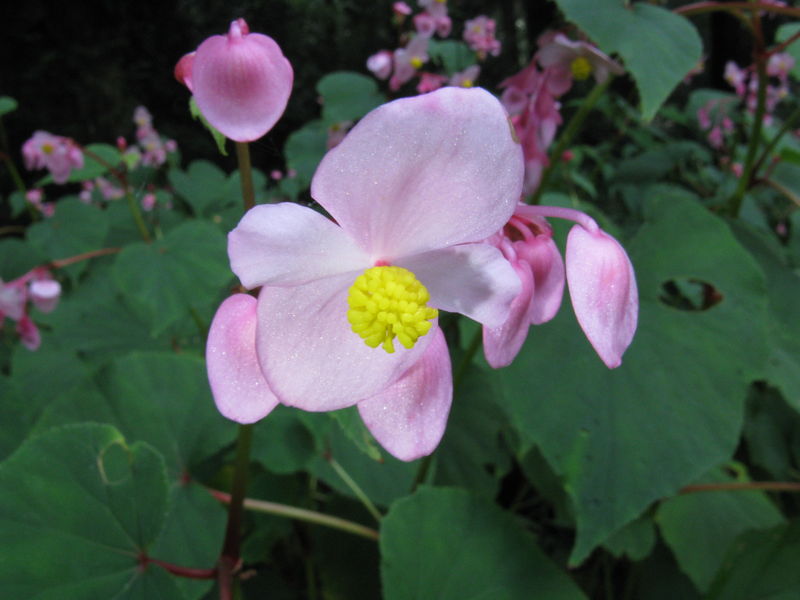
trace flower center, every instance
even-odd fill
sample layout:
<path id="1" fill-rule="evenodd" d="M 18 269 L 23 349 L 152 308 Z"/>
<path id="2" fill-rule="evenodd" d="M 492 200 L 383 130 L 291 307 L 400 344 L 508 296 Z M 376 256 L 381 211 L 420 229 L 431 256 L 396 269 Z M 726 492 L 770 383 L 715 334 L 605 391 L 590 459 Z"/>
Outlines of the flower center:
<path id="1" fill-rule="evenodd" d="M 422 67 L 423 63 L 422 59 L 416 56 L 414 56 L 409 61 L 412 67 L 416 69 L 420 69 Z"/>
<path id="2" fill-rule="evenodd" d="M 41 149 L 43 153 L 48 155 L 53 153 L 54 152 L 54 148 L 52 144 L 48 143 L 45 143 L 41 145 Z"/>
<path id="3" fill-rule="evenodd" d="M 461 86 L 465 88 L 470 88 L 474 86 L 474 84 L 473 80 L 469 79 L 465 79 L 461 82 Z"/>
<path id="4" fill-rule="evenodd" d="M 349 290 L 347 318 L 351 325 L 352 331 L 360 336 L 368 346 L 375 348 L 381 345 L 387 353 L 394 353 L 393 339 L 397 338 L 403 346 L 409 349 L 413 347 L 419 337 L 424 336 L 432 327 L 432 320 L 438 316 L 438 310 L 427 306 L 430 296 L 426 288 L 419 282 L 411 271 L 398 266 L 376 266 L 368 269 L 357 278 Z"/>
<path id="5" fill-rule="evenodd" d="M 573 77 L 577 80 L 584 80 L 588 78 L 592 71 L 592 65 L 584 56 L 580 56 L 571 61 L 570 67 Z"/>

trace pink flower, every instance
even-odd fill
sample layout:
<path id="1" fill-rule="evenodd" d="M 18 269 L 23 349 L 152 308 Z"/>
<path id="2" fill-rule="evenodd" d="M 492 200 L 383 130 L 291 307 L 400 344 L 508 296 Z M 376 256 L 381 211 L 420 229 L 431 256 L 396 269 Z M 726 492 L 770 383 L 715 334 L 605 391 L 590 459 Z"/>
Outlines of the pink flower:
<path id="1" fill-rule="evenodd" d="M 563 291 L 565 270 L 545 216 L 569 219 L 578 222 L 569 233 L 566 252 L 566 277 L 575 314 L 581 327 L 594 349 L 609 369 L 619 366 L 623 354 L 631 342 L 637 326 L 638 314 L 638 295 L 633 268 L 625 251 L 617 241 L 599 228 L 594 220 L 583 213 L 570 209 L 545 206 L 529 206 L 520 204 L 506 227 L 487 241 L 501 250 L 518 275 L 522 290 L 512 304 L 504 322 L 498 327 L 483 327 L 484 349 L 487 362 L 496 368 L 511 364 L 526 338 L 530 325 L 543 323 L 553 318 L 559 309 Z"/>
<path id="2" fill-rule="evenodd" d="M 447 5 L 446 0 L 419 0 L 418 4 L 426 10 L 414 17 L 414 21 L 417 32 L 430 38 L 434 32 L 441 37 L 448 37 L 452 27 L 452 22 L 447 13 Z"/>
<path id="3" fill-rule="evenodd" d="M 452 397 L 449 355 L 437 321 L 437 309 L 459 312 L 491 327 L 501 324 L 521 284 L 499 250 L 481 242 L 509 220 L 520 193 L 523 167 L 520 146 L 511 138 L 506 115 L 498 101 L 485 90 L 450 88 L 392 102 L 367 114 L 338 146 L 324 157 L 312 181 L 311 194 L 336 222 L 308 208 L 288 203 L 261 205 L 250 210 L 229 236 L 228 250 L 233 270 L 248 289 L 263 286 L 256 305 L 244 298 L 230 302 L 212 326 L 207 354 L 211 384 L 220 412 L 242 422 L 252 422 L 266 415 L 276 404 L 265 388 L 282 403 L 312 411 L 334 410 L 356 404 L 368 429 L 391 454 L 406 461 L 431 453 L 443 433 Z"/>
<path id="4" fill-rule="evenodd" d="M 279 181 L 283 178 L 283 174 L 280 170 L 276 169 L 275 169 L 270 172 L 270 178 L 274 180 L 275 181 Z"/>
<path id="5" fill-rule="evenodd" d="M 496 25 L 494 20 L 486 16 L 482 15 L 465 22 L 464 29 L 463 38 L 472 50 L 478 53 L 479 57 L 484 57 L 488 54 L 495 56 L 499 55 L 501 48 L 501 44 L 495 37 Z"/>
<path id="6" fill-rule="evenodd" d="M 417 92 L 421 94 L 430 92 L 439 89 L 447 82 L 447 78 L 443 75 L 425 72 L 421 72 L 420 75 L 420 80 L 417 86 Z"/>
<path id="7" fill-rule="evenodd" d="M 211 124 L 228 138 L 241 142 L 254 141 L 268 132 L 284 112 L 292 88 L 293 74 L 292 67 L 272 38 L 262 34 L 251 34 L 245 20 L 238 19 L 231 23 L 227 36 L 213 36 L 205 40 L 192 55 L 184 56 L 176 66 L 175 74 L 193 93 L 200 111 Z"/>
<path id="8" fill-rule="evenodd" d="M 9 318 L 14 321 L 18 321 L 24 316 L 27 297 L 24 279 L 21 278 L 8 283 L 4 283 L 0 279 L 0 314 Z"/>
<path id="9" fill-rule="evenodd" d="M 26 313 L 17 323 L 16 330 L 20 338 L 21 343 L 30 351 L 36 351 L 39 347 L 41 343 L 41 339 L 39 331 L 34 322 L 33 322 Z"/>
<path id="10" fill-rule="evenodd" d="M 367 59 L 367 68 L 378 78 L 384 80 L 388 78 L 392 72 L 393 58 L 393 53 L 387 50 L 382 50 Z"/>
<path id="11" fill-rule="evenodd" d="M 472 65 L 462 71 L 454 73 L 450 79 L 448 84 L 451 86 L 468 88 L 473 87 L 480 73 L 480 66 L 476 65 Z"/>
<path id="12" fill-rule="evenodd" d="M 421 35 L 417 35 L 410 41 L 406 47 L 395 50 L 394 55 L 394 74 L 390 80 L 389 86 L 392 91 L 396 91 L 405 83 L 410 80 L 428 59 L 427 48 L 430 39 Z"/>
<path id="13" fill-rule="evenodd" d="M 55 183 L 62 184 L 68 180 L 72 170 L 82 168 L 84 164 L 83 154 L 80 149 L 71 139 L 54 135 L 44 131 L 37 131 L 30 139 L 25 142 L 22 148 L 22 153 L 28 170 L 47 168 L 50 172 Z"/>
<path id="14" fill-rule="evenodd" d="M 568 70 L 575 79 L 582 80 L 593 75 L 596 82 L 601 83 L 607 79 L 610 73 L 620 75 L 624 73 L 622 66 L 592 45 L 585 42 L 571 40 L 561 33 L 555 35 L 551 43 L 544 46 L 537 53 L 538 62 L 545 69 L 557 65 L 566 71 Z"/>
<path id="15" fill-rule="evenodd" d="M 47 278 L 32 280 L 29 286 L 30 298 L 36 308 L 42 312 L 47 313 L 52 312 L 56 307 L 59 301 L 61 293 L 61 286 L 59 282 L 55 280 Z"/>
<path id="16" fill-rule="evenodd" d="M 728 61 L 725 66 L 724 75 L 725 80 L 733 87 L 739 96 L 744 96 L 746 91 L 747 69 L 740 69 L 736 63 L 732 61 Z"/>
<path id="17" fill-rule="evenodd" d="M 147 193 L 142 196 L 141 201 L 141 205 L 143 210 L 147 212 L 152 211 L 155 207 L 157 203 L 157 199 L 154 193 Z"/>
<path id="18" fill-rule="evenodd" d="M 28 202 L 34 206 L 39 207 L 43 200 L 44 194 L 43 189 L 39 188 L 32 188 L 34 189 L 27 190 L 25 194 L 25 198 Z"/>
<path id="19" fill-rule="evenodd" d="M 401 1 L 393 2 L 392 9 L 394 14 L 398 16 L 403 17 L 410 15 L 412 11 L 411 7 L 406 3 Z"/>

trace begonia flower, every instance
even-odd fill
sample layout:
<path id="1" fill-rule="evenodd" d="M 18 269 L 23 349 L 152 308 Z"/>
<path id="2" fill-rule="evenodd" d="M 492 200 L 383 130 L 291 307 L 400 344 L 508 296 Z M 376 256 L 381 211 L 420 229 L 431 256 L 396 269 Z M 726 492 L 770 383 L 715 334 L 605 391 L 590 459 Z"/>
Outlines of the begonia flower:
<path id="1" fill-rule="evenodd" d="M 437 90 L 443 86 L 447 81 L 447 77 L 443 75 L 426 72 L 422 72 L 420 75 L 420 80 L 417 86 L 417 92 L 421 94 Z"/>
<path id="2" fill-rule="evenodd" d="M 23 144 L 22 152 L 27 170 L 44 168 L 48 169 L 55 183 L 60 184 L 66 183 L 73 169 L 83 168 L 84 162 L 83 153 L 76 143 L 68 138 L 54 135 L 44 131 L 38 131 Z"/>
<path id="3" fill-rule="evenodd" d="M 0 315 L 3 315 L 15 321 L 17 321 L 22 318 L 25 312 L 25 305 L 27 300 L 27 296 L 24 281 L 18 280 L 5 283 L 0 279 Z"/>
<path id="4" fill-rule="evenodd" d="M 452 29 L 452 22 L 447 13 L 447 4 L 446 0 L 419 0 L 419 5 L 424 8 L 423 12 L 415 16 L 414 20 L 415 26 L 419 32 L 421 27 L 428 32 L 422 35 L 432 36 L 434 32 L 441 37 L 447 37 Z M 430 25 L 426 24 L 430 21 Z"/>
<path id="5" fill-rule="evenodd" d="M 393 53 L 387 50 L 381 50 L 367 59 L 367 68 L 378 78 L 384 80 L 388 78 L 391 74 L 393 65 Z"/>
<path id="6" fill-rule="evenodd" d="M 175 76 L 192 91 L 200 111 L 210 124 L 227 137 L 238 142 L 248 142 L 260 138 L 270 130 L 284 112 L 292 88 L 293 70 L 277 43 L 266 35 L 251 32 L 243 18 L 231 22 L 228 34 L 212 36 L 204 41 L 195 52 L 185 56 L 176 65 Z"/>
<path id="7" fill-rule="evenodd" d="M 468 88 L 473 87 L 480 73 L 480 65 L 471 65 L 462 71 L 454 73 L 451 77 L 448 83 L 451 86 Z"/>
<path id="8" fill-rule="evenodd" d="M 499 55 L 501 48 L 501 43 L 495 37 L 496 25 L 494 20 L 484 15 L 481 15 L 465 23 L 464 28 L 463 38 L 472 50 L 478 53 L 479 57 L 483 58 L 488 54 L 495 56 Z"/>
<path id="9" fill-rule="evenodd" d="M 496 248 L 481 242 L 509 220 L 522 187 L 523 162 L 520 145 L 513 139 L 504 109 L 486 90 L 447 87 L 424 95 L 397 100 L 376 109 L 363 118 L 337 147 L 326 154 L 312 180 L 311 195 L 336 221 L 331 221 L 314 210 L 289 203 L 255 206 L 229 235 L 228 250 L 232 268 L 247 289 L 263 286 L 254 309 L 251 300 L 236 300 L 237 313 L 226 306 L 222 318 L 221 331 L 232 329 L 230 344 L 211 327 L 215 351 L 209 354 L 209 375 L 217 404 L 226 415 L 243 414 L 252 422 L 273 409 L 269 399 L 248 400 L 263 382 L 281 403 L 311 411 L 327 411 L 358 405 L 362 419 L 381 445 L 401 460 L 411 460 L 433 452 L 443 433 L 452 397 L 449 355 L 437 322 L 438 309 L 462 313 L 492 328 L 501 324 L 521 287 L 516 273 Z M 238 364 L 236 375 L 225 375 L 226 360 L 232 370 Z"/>
<path id="10" fill-rule="evenodd" d="M 552 43 L 540 48 L 537 54 L 537 60 L 542 67 L 546 68 L 557 65 L 569 70 L 574 78 L 578 80 L 587 79 L 591 74 L 597 83 L 604 83 L 610 74 L 620 75 L 624 73 L 622 66 L 592 45 L 581 41 L 574 41 L 559 33 L 554 36 Z"/>
<path id="11" fill-rule="evenodd" d="M 496 327 L 483 327 L 484 352 L 488 363 L 495 369 L 510 364 L 519 352 L 531 324 L 540 324 L 553 318 L 559 309 L 564 286 L 565 268 L 552 238 L 552 231 L 543 217 L 565 218 L 577 222 L 568 235 L 566 253 L 566 278 L 575 315 L 589 342 L 609 369 L 621 365 L 623 354 L 633 339 L 638 319 L 638 294 L 633 267 L 624 249 L 613 237 L 601 230 L 594 220 L 580 211 L 558 207 L 520 204 L 507 225 L 486 241 L 499 249 L 514 269 L 521 282 L 521 291 L 512 304 L 503 323 Z"/>
<path id="12" fill-rule="evenodd" d="M 395 50 L 393 58 L 394 72 L 390 80 L 389 86 L 392 91 L 396 91 L 405 83 L 414 77 L 416 73 L 429 58 L 427 52 L 429 42 L 429 38 L 421 35 L 417 35 L 410 41 L 406 47 Z"/>

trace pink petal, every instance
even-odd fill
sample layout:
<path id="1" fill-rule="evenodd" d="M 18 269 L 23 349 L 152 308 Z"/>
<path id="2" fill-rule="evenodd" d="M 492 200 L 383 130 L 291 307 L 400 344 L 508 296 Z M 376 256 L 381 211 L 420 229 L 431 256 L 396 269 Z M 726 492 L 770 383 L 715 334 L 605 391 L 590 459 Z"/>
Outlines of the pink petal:
<path id="1" fill-rule="evenodd" d="M 531 321 L 532 301 L 534 297 L 534 282 L 530 267 L 526 261 L 517 261 L 513 266 L 521 282 L 521 291 L 512 303 L 505 322 L 497 328 L 483 327 L 483 340 L 484 352 L 487 362 L 494 368 L 501 368 L 509 365 L 517 355 L 527 336 Z"/>
<path id="2" fill-rule="evenodd" d="M 259 298 L 256 343 L 261 367 L 270 385 L 282 403 L 310 411 L 328 411 L 350 406 L 377 393 L 396 380 L 418 360 L 431 340 L 430 334 L 421 337 L 410 351 L 397 342 L 394 354 L 388 354 L 381 348 L 370 348 L 352 331 L 346 315 L 348 291 L 358 273 L 328 277 L 297 287 L 264 287 Z"/>
<path id="3" fill-rule="evenodd" d="M 197 49 L 191 68 L 190 82 L 199 108 L 208 121 L 228 138 L 241 142 L 253 141 L 268 132 L 284 112 L 292 88 L 293 72 L 290 63 L 283 55 L 279 46 L 268 36 L 255 33 L 247 34 L 239 20 L 232 23 L 228 36 L 213 36 L 204 41 Z"/>
<path id="4" fill-rule="evenodd" d="M 530 265 L 535 284 L 535 297 L 531 314 L 531 323 L 538 325 L 551 320 L 557 313 L 561 304 L 565 280 L 565 273 L 564 264 L 557 246 L 553 240 L 546 236 L 536 236 L 532 241 L 525 244 L 515 244 L 515 248 L 519 257 L 524 260 Z"/>
<path id="5" fill-rule="evenodd" d="M 177 81 L 183 84 L 191 91 L 193 90 L 192 79 L 192 69 L 196 52 L 192 52 L 186 54 L 179 60 L 174 69 L 174 76 Z"/>
<path id="6" fill-rule="evenodd" d="M 354 270 L 363 270 L 371 265 L 369 258 L 336 224 L 313 210 L 293 203 L 281 203 L 272 205 L 259 205 L 248 211 L 228 237 L 228 251 L 232 269 L 245 287 L 252 288 L 262 285 L 296 285 L 331 275 Z"/>
<path id="7" fill-rule="evenodd" d="M 429 454 L 437 447 L 445 431 L 453 394 L 450 359 L 444 336 L 439 328 L 429 334 L 434 337 L 427 349 L 418 361 L 392 385 L 376 395 L 358 403 L 359 412 L 365 424 L 375 438 L 390 454 L 403 461 L 410 461 Z"/>
<path id="8" fill-rule="evenodd" d="M 223 416 L 240 423 L 253 423 L 263 418 L 277 406 L 278 400 L 269 387 L 260 368 L 256 354 L 256 299 L 246 294 L 237 294 L 226 299 L 218 309 L 210 327 L 206 349 L 206 358 L 209 381 L 216 406 Z"/>
<path id="9" fill-rule="evenodd" d="M 61 286 L 59 282 L 54 280 L 37 280 L 30 283 L 30 293 L 31 299 L 36 308 L 42 312 L 48 313 L 54 310 L 58 303 L 61 293 Z"/>
<path id="10" fill-rule="evenodd" d="M 28 315 L 23 315 L 17 323 L 16 330 L 20 337 L 20 340 L 24 347 L 31 351 L 36 351 L 39 347 L 41 343 L 41 337 L 38 328 Z"/>
<path id="11" fill-rule="evenodd" d="M 409 269 L 428 290 L 431 295 L 430 305 L 447 311 L 460 313 L 488 326 L 498 326 L 505 321 L 511 304 L 520 291 L 520 281 L 508 262 L 497 248 L 483 243 L 462 245 L 408 257 L 398 261 L 397 265 Z"/>
<path id="12" fill-rule="evenodd" d="M 514 141 L 506 113 L 496 98 L 481 88 L 464 89 L 447 87 L 424 95 L 394 101 L 377 108 L 361 120 L 341 143 L 324 157 L 312 181 L 312 195 L 361 246 L 374 256 L 388 260 L 461 243 L 482 240 L 501 228 L 512 214 L 520 195 L 524 168 L 521 147 Z"/>
<path id="13" fill-rule="evenodd" d="M 633 268 L 625 251 L 615 239 L 601 230 L 590 232 L 576 224 L 568 235 L 566 255 L 566 272 L 573 308 L 581 328 L 600 357 L 610 369 L 621 365 L 621 357 L 632 340 L 637 325 L 638 311 L 638 294 Z"/>

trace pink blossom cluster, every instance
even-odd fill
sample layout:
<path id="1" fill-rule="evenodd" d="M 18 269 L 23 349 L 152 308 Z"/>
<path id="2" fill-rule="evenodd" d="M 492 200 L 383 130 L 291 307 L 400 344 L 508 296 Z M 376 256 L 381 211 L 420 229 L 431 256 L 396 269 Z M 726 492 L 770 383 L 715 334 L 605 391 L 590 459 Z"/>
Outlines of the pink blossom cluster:
<path id="1" fill-rule="evenodd" d="M 73 169 L 81 169 L 84 164 L 84 158 L 81 149 L 72 139 L 61 136 L 54 135 L 45 131 L 37 131 L 23 144 L 22 152 L 26 168 L 30 170 L 46 168 L 50 173 L 55 183 L 60 184 L 66 183 Z"/>
<path id="2" fill-rule="evenodd" d="M 126 192 L 124 188 L 116 184 L 107 178 L 101 176 L 91 180 L 85 181 L 80 184 L 82 188 L 79 197 L 81 201 L 87 204 L 92 204 L 94 199 L 93 192 L 96 190 L 104 201 L 111 201 L 116 200 L 125 196 Z"/>
<path id="3" fill-rule="evenodd" d="M 143 106 L 138 106 L 134 112 L 134 123 L 137 125 L 136 134 L 139 149 L 132 149 L 140 156 L 141 164 L 145 166 L 149 166 L 158 167 L 166 162 L 168 153 L 176 152 L 177 148 L 177 142 L 171 139 L 164 140 L 153 126 L 152 121 L 152 116 L 148 110 Z M 131 152 L 132 148 L 126 151 Z"/>
<path id="4" fill-rule="evenodd" d="M 501 100 L 508 112 L 524 151 L 525 163 L 525 176 L 524 193 L 533 193 L 538 187 L 543 169 L 549 165 L 548 149 L 562 120 L 558 98 L 570 89 L 574 80 L 587 79 L 591 74 L 598 83 L 604 82 L 611 74 L 623 74 L 623 68 L 595 47 L 585 42 L 571 40 L 558 32 L 547 32 L 538 39 L 539 49 L 528 66 L 499 85 L 504 89 Z"/>
<path id="5" fill-rule="evenodd" d="M 48 313 L 56 308 L 61 294 L 61 287 L 46 268 L 38 267 L 12 281 L 8 282 L 0 281 L 0 327 L 6 317 L 16 323 L 16 330 L 23 345 L 31 351 L 37 350 L 41 342 L 41 338 L 38 328 L 28 314 L 29 302 L 41 312 Z"/>
<path id="6" fill-rule="evenodd" d="M 770 55 L 767 64 L 767 74 L 770 80 L 766 88 L 766 111 L 764 119 L 766 123 L 772 123 L 774 110 L 781 101 L 789 95 L 789 75 L 795 64 L 795 60 L 789 53 L 777 53 Z M 754 113 L 757 107 L 759 82 L 753 65 L 741 69 L 734 61 L 728 61 L 725 67 L 724 78 L 734 89 L 737 95 L 744 100 L 748 111 Z"/>
<path id="7" fill-rule="evenodd" d="M 39 212 L 45 217 L 52 217 L 55 212 L 55 202 L 44 202 L 44 190 L 40 188 L 35 188 L 26 191 L 25 196 L 25 200 L 29 203 Z"/>
<path id="8" fill-rule="evenodd" d="M 420 93 L 428 93 L 445 85 L 467 87 L 473 86 L 481 69 L 478 65 L 474 65 L 449 77 L 444 75 L 420 70 L 429 60 L 428 49 L 430 40 L 436 35 L 443 38 L 450 34 L 453 24 L 447 13 L 446 0 L 420 0 L 419 4 L 424 10 L 413 18 L 415 33 L 406 45 L 393 51 L 382 50 L 367 58 L 367 68 L 378 78 L 384 80 L 389 79 L 389 87 L 394 92 L 416 76 L 421 77 L 416 89 Z M 465 26 L 464 38 L 477 55 L 479 61 L 484 59 L 488 53 L 494 56 L 500 53 L 501 44 L 495 37 L 495 21 L 485 16 L 480 16 L 467 22 Z M 403 2 L 397 2 L 393 8 L 395 15 L 404 17 L 411 14 L 411 8 Z"/>
<path id="9" fill-rule="evenodd" d="M 719 150 L 723 148 L 726 134 L 732 133 L 734 129 L 734 124 L 730 117 L 726 114 L 725 110 L 727 102 L 723 99 L 711 99 L 698 110 L 697 115 L 698 122 L 702 130 L 708 130 L 707 139 L 712 148 Z"/>
<path id="10" fill-rule="evenodd" d="M 501 50 L 501 42 L 495 38 L 496 25 L 494 20 L 484 15 L 481 15 L 465 23 L 463 37 L 471 49 L 476 52 L 481 60 L 488 54 L 494 56 L 498 56 Z"/>

